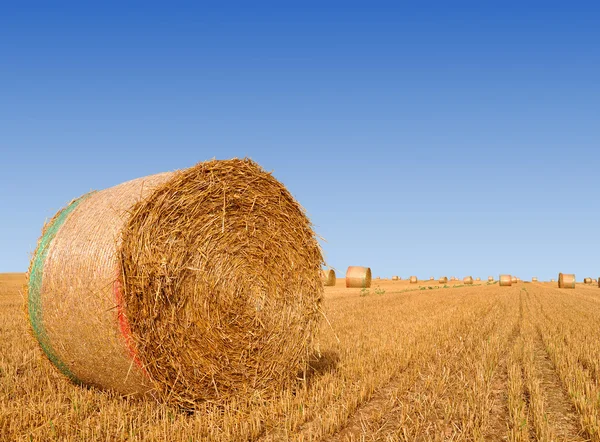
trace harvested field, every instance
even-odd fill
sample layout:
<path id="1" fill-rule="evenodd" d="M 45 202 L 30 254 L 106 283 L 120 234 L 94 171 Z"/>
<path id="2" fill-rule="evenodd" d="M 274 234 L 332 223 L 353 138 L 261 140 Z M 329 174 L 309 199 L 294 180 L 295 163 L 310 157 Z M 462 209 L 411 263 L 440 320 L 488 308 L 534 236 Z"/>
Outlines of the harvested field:
<path id="1" fill-rule="evenodd" d="M 577 284 L 574 289 L 562 289 L 551 283 L 522 284 L 499 288 L 498 282 L 449 283 L 378 280 L 372 288 L 345 288 L 344 279 L 338 279 L 336 286 L 326 287 L 323 307 L 329 321 L 323 321 L 318 336 L 320 354 L 314 354 L 305 379 L 299 379 L 295 387 L 266 402 L 259 397 L 240 398 L 223 407 L 207 403 L 193 414 L 149 400 L 126 398 L 110 392 L 74 385 L 61 375 L 43 355 L 28 330 L 20 289 L 25 280 L 24 275 L 0 275 L 0 440 L 35 441 L 127 440 L 134 441 L 432 441 L 571 441 L 600 440 L 600 386 L 597 381 L 600 375 L 600 289 L 594 285 Z"/>

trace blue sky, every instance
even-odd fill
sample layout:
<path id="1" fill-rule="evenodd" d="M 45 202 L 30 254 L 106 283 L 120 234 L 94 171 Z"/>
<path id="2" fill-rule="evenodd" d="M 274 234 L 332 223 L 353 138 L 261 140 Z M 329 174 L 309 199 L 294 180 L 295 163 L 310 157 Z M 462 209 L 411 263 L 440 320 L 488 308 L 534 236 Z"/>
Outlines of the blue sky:
<path id="1" fill-rule="evenodd" d="M 590 2 L 443 2 L 385 3 L 381 2 L 175 3 L 168 6 L 144 2 L 86 4 L 61 2 L 51 6 L 33 2 L 15 2 L 0 13 L 0 271 L 25 271 L 44 221 L 74 197 L 137 177 L 186 167 L 211 158 L 251 157 L 283 182 L 307 211 L 324 243 L 325 259 L 342 277 L 348 265 L 370 265 L 375 276 L 483 276 L 505 273 L 548 279 L 562 271 L 582 277 L 600 275 L 597 257 L 600 242 L 596 228 L 598 218 L 600 98 L 600 7 Z"/>

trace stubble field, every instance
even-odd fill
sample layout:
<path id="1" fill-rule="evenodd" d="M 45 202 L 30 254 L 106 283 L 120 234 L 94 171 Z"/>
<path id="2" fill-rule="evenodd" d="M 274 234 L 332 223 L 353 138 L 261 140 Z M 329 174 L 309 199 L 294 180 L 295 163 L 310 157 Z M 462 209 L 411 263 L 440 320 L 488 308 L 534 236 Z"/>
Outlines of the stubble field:
<path id="1" fill-rule="evenodd" d="M 24 274 L 0 274 L 0 440 L 22 441 L 118 441 L 341 441 L 561 441 L 600 440 L 600 287 L 578 283 L 575 289 L 558 289 L 555 283 L 519 283 L 507 288 L 481 281 L 466 287 L 460 282 L 410 284 L 406 281 L 374 280 L 369 292 L 345 288 L 342 278 L 335 287 L 326 287 L 324 307 L 326 315 L 319 338 L 319 354 L 315 354 L 310 368 L 295 390 L 286 391 L 277 400 L 265 401 L 256 397 L 223 406 L 206 404 L 205 409 L 191 415 L 153 402 L 121 397 L 111 393 L 72 385 L 56 371 L 44 357 L 28 331 L 21 288 L 25 281 Z"/>

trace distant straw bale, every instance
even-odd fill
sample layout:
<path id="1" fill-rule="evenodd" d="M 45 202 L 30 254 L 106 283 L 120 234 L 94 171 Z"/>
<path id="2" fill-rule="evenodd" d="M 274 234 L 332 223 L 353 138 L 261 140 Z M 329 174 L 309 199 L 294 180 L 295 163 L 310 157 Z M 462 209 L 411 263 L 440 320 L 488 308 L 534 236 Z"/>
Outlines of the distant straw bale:
<path id="1" fill-rule="evenodd" d="M 410 283 L 413 284 L 417 283 L 418 281 L 417 277 L 415 276 L 410 276 Z"/>
<path id="2" fill-rule="evenodd" d="M 481 279 L 482 278 L 478 277 L 474 280 L 477 281 L 481 281 Z"/>
<path id="3" fill-rule="evenodd" d="M 445 276 L 443 276 L 439 278 L 438 282 L 441 283 L 446 283 L 448 282 L 448 278 Z"/>
<path id="4" fill-rule="evenodd" d="M 587 277 L 585 278 L 584 279 L 584 283 L 587 284 L 592 284 L 592 279 L 593 278 Z"/>
<path id="5" fill-rule="evenodd" d="M 435 278 L 432 276 L 428 279 L 431 281 L 434 281 Z"/>
<path id="6" fill-rule="evenodd" d="M 518 282 L 518 278 L 516 276 L 512 276 L 511 278 L 511 282 L 512 284 L 516 284 Z"/>
<path id="7" fill-rule="evenodd" d="M 335 286 L 336 284 L 336 275 L 334 270 L 333 269 L 329 269 L 327 270 L 323 270 L 322 273 L 322 279 L 325 286 Z"/>
<path id="8" fill-rule="evenodd" d="M 513 277 L 510 275 L 505 274 L 501 274 L 499 277 L 499 286 L 511 286 L 513 281 Z"/>
<path id="9" fill-rule="evenodd" d="M 492 276 L 488 276 L 488 282 L 492 282 L 494 281 L 494 277 Z"/>
<path id="10" fill-rule="evenodd" d="M 567 274 L 559 273 L 558 280 L 558 287 L 561 288 L 575 288 L 575 275 L 573 274 Z"/>
<path id="11" fill-rule="evenodd" d="M 393 275 L 395 276 L 392 276 L 392 280 L 395 281 L 399 280 L 399 277 L 397 275 Z"/>
<path id="12" fill-rule="evenodd" d="M 532 277 L 532 282 L 538 282 L 538 278 L 536 277 Z"/>
<path id="13" fill-rule="evenodd" d="M 473 284 L 473 278 L 471 276 L 467 276 L 463 278 L 463 283 L 466 284 Z"/>
<path id="14" fill-rule="evenodd" d="M 353 266 L 349 266 L 346 273 L 346 288 L 369 288 L 371 285 L 371 270 L 369 267 Z"/>
<path id="15" fill-rule="evenodd" d="M 318 331 L 323 290 L 321 278 L 322 252 L 304 210 L 281 183 L 248 158 L 202 162 L 189 169 L 139 178 L 74 200 L 44 227 L 28 272 L 27 312 L 33 333 L 47 357 L 67 377 L 77 383 L 95 386 L 134 396 L 151 395 L 160 401 L 193 409 L 203 401 L 219 402 L 234 397 L 268 397 L 295 383 L 300 370 L 305 370 L 314 335 Z"/>

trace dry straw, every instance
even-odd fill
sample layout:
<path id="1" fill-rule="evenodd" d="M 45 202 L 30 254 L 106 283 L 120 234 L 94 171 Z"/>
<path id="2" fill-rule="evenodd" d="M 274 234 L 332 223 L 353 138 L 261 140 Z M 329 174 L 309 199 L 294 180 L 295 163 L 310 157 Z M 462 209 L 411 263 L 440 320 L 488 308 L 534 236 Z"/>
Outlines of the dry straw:
<path id="1" fill-rule="evenodd" d="M 448 278 L 444 276 L 439 278 L 439 283 L 446 283 L 448 282 Z"/>
<path id="2" fill-rule="evenodd" d="M 369 288 L 371 285 L 371 270 L 369 267 L 353 266 L 349 266 L 346 273 L 346 288 Z"/>
<path id="3" fill-rule="evenodd" d="M 538 280 L 538 278 L 536 277 L 532 277 L 532 282 L 537 282 Z"/>
<path id="4" fill-rule="evenodd" d="M 473 278 L 470 276 L 468 276 L 463 278 L 463 283 L 466 284 L 473 284 Z"/>
<path id="5" fill-rule="evenodd" d="M 481 281 L 481 279 L 482 278 L 478 277 L 474 280 L 477 281 Z"/>
<path id="6" fill-rule="evenodd" d="M 558 280 L 558 287 L 561 288 L 575 288 L 575 275 L 573 274 L 567 274 L 559 273 Z"/>
<path id="7" fill-rule="evenodd" d="M 511 286 L 513 282 L 513 277 L 510 276 L 512 275 L 501 274 L 499 278 L 499 286 Z"/>
<path id="8" fill-rule="evenodd" d="M 410 276 L 410 284 L 414 284 L 418 282 L 418 280 L 416 276 Z"/>
<path id="9" fill-rule="evenodd" d="M 212 160 L 182 171 L 145 177 L 84 196 L 59 212 L 43 231 L 29 269 L 28 314 L 32 329 L 47 357 L 74 382 L 115 390 L 126 395 L 150 394 L 162 401 L 192 408 L 204 400 L 219 401 L 232 397 L 267 397 L 296 382 L 298 373 L 304 370 L 319 323 L 323 286 L 321 279 L 322 254 L 310 222 L 301 206 L 280 182 L 250 159 Z"/>
<path id="10" fill-rule="evenodd" d="M 489 282 L 493 282 L 494 280 L 493 276 L 488 276 L 488 280 Z"/>
<path id="11" fill-rule="evenodd" d="M 432 276 L 428 279 L 430 279 L 430 281 L 434 281 L 434 277 Z"/>
<path id="12" fill-rule="evenodd" d="M 336 284 L 336 275 L 334 270 L 333 269 L 329 269 L 327 270 L 323 270 L 322 273 L 322 279 L 325 286 L 335 286 Z"/>
<path id="13" fill-rule="evenodd" d="M 399 280 L 399 277 L 395 275 L 393 277 L 392 275 L 392 280 L 395 281 Z"/>
<path id="14" fill-rule="evenodd" d="M 584 283 L 587 284 L 592 284 L 592 279 L 593 278 L 587 277 L 585 278 L 584 279 Z"/>
<path id="15" fill-rule="evenodd" d="M 512 284 L 516 284 L 518 282 L 518 278 L 514 276 L 511 277 L 511 282 Z"/>

